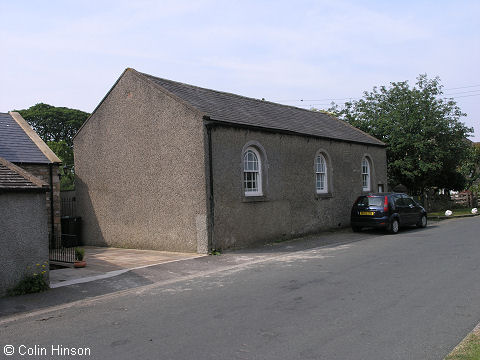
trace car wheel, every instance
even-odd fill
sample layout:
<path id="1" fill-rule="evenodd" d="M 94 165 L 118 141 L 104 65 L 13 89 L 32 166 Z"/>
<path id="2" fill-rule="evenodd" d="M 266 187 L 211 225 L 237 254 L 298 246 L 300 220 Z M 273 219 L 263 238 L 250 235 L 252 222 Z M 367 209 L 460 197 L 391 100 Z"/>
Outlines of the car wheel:
<path id="1" fill-rule="evenodd" d="M 399 223 L 397 219 L 393 219 L 390 224 L 388 229 L 391 234 L 395 234 L 398 233 L 399 229 Z"/>
<path id="2" fill-rule="evenodd" d="M 361 227 L 356 226 L 352 226 L 352 230 L 353 232 L 357 232 L 361 231 Z"/>
<path id="3" fill-rule="evenodd" d="M 421 228 L 425 228 L 427 225 L 427 219 L 426 215 L 422 215 L 420 219 L 417 224 L 417 227 Z"/>

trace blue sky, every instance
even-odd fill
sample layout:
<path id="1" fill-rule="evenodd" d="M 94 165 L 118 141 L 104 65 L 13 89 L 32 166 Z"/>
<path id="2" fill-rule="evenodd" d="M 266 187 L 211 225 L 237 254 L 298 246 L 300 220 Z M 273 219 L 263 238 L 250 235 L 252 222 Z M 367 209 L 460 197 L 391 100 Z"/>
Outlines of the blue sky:
<path id="1" fill-rule="evenodd" d="M 205 87 L 297 106 L 327 108 L 331 99 L 360 98 L 363 91 L 395 81 L 409 80 L 412 85 L 420 73 L 441 77 L 447 95 L 451 95 L 468 115 L 463 121 L 475 129 L 474 141 L 480 141 L 480 7 L 480 1 L 251 1 L 155 1 L 149 0 L 121 1 L 44 1 L 0 0 L 0 26 L 1 64 L 0 111 L 25 108 L 40 102 L 92 111 L 127 66 L 157 76 Z"/>

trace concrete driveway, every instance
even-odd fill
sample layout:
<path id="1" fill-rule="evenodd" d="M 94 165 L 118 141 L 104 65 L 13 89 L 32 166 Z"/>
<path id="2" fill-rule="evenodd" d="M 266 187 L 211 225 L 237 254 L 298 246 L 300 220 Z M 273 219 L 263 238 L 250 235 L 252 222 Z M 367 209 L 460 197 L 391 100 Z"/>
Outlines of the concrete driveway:
<path id="1" fill-rule="evenodd" d="M 92 281 L 112 277 L 133 270 L 166 263 L 179 261 L 206 256 L 202 254 L 170 252 L 162 251 L 99 247 L 85 246 L 85 259 L 88 265 L 84 268 L 76 268 L 70 267 L 62 268 L 50 271 L 50 287 L 53 288 Z"/>

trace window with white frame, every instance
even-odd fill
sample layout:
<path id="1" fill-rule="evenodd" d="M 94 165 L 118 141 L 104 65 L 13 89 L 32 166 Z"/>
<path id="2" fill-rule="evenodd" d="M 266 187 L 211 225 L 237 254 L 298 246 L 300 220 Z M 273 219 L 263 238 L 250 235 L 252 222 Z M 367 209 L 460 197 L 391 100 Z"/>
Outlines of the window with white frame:
<path id="1" fill-rule="evenodd" d="M 362 190 L 365 191 L 370 191 L 370 164 L 367 158 L 364 158 L 362 161 Z"/>
<path id="2" fill-rule="evenodd" d="M 250 147 L 245 150 L 244 156 L 243 166 L 244 180 L 244 190 L 245 196 L 258 196 L 262 195 L 262 186 L 261 165 L 261 161 L 259 153 L 254 148 Z"/>
<path id="3" fill-rule="evenodd" d="M 328 186 L 327 167 L 327 163 L 325 158 L 322 154 L 318 154 L 315 159 L 315 166 L 316 188 L 316 192 L 319 193 L 327 193 L 328 191 Z"/>

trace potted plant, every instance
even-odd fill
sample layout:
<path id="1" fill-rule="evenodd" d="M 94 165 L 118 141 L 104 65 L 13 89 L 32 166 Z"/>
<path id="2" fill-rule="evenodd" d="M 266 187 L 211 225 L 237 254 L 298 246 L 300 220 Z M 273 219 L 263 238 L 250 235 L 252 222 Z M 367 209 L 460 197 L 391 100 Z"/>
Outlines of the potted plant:
<path id="1" fill-rule="evenodd" d="M 86 262 L 84 261 L 85 251 L 83 248 L 77 247 L 75 249 L 75 258 L 74 267 L 77 268 L 82 268 L 86 266 Z"/>

